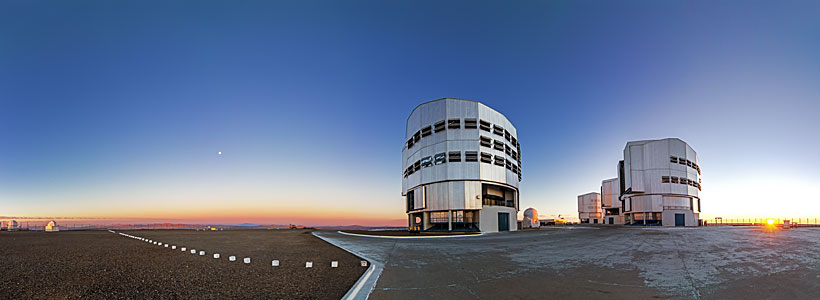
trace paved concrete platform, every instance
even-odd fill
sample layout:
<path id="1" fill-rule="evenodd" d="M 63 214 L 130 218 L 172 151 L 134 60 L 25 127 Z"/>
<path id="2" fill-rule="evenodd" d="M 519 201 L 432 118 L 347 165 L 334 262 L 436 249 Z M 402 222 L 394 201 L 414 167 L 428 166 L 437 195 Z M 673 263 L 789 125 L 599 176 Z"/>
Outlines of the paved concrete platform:
<path id="1" fill-rule="evenodd" d="M 478 237 L 445 239 L 388 239 L 342 235 L 335 232 L 317 233 L 329 241 L 373 260 L 384 268 L 371 295 L 370 299 L 536 299 L 570 297 L 575 298 L 639 299 L 652 298 L 693 299 L 820 299 L 820 228 L 777 230 L 748 227 L 651 228 L 558 226 L 535 231 L 489 234 Z"/>

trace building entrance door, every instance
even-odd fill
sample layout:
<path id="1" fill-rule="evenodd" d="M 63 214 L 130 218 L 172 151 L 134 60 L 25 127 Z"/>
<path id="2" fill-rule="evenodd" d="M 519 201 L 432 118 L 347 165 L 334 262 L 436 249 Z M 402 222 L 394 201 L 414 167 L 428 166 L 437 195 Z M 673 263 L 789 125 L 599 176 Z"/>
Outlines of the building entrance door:
<path id="1" fill-rule="evenodd" d="M 683 214 L 675 214 L 675 226 L 685 226 L 685 215 Z"/>
<path id="2" fill-rule="evenodd" d="M 499 212 L 498 215 L 498 231 L 509 231 L 509 213 L 503 213 Z"/>
<path id="3" fill-rule="evenodd" d="M 609 224 L 614 224 L 614 219 L 615 218 L 611 217 L 609 219 Z"/>

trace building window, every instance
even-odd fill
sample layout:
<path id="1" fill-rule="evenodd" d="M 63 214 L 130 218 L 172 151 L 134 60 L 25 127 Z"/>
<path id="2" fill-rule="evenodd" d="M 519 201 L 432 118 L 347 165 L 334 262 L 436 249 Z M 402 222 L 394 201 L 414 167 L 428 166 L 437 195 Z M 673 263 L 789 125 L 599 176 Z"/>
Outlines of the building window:
<path id="1" fill-rule="evenodd" d="M 513 165 L 511 161 L 505 159 L 505 165 L 507 169 L 512 170 Z"/>
<path id="2" fill-rule="evenodd" d="M 484 136 L 480 136 L 480 145 L 484 147 L 488 147 L 488 148 L 492 147 L 492 139 L 491 139 L 488 137 Z"/>
<path id="3" fill-rule="evenodd" d="M 687 166 L 692 167 L 690 168 L 694 168 L 694 165 L 691 161 L 687 160 L 686 162 Z"/>
<path id="4" fill-rule="evenodd" d="M 517 153 L 515 151 L 511 151 L 511 157 L 515 160 L 517 160 Z"/>
<path id="5" fill-rule="evenodd" d="M 679 164 L 686 165 L 686 162 L 687 160 L 683 158 L 679 158 L 678 161 Z"/>
<path id="6" fill-rule="evenodd" d="M 486 163 L 492 163 L 492 155 L 489 153 L 482 152 L 481 155 L 481 162 Z"/>
<path id="7" fill-rule="evenodd" d="M 428 136 L 432 134 L 432 126 L 428 126 L 421 129 L 421 136 L 424 137 Z"/>
<path id="8" fill-rule="evenodd" d="M 504 145 L 503 141 L 497 140 L 495 140 L 494 143 L 494 148 L 497 150 L 503 151 L 504 149 Z"/>
<path id="9" fill-rule="evenodd" d="M 477 127 L 477 123 L 476 119 L 464 119 L 464 128 L 467 129 L 476 129 Z"/>
<path id="10" fill-rule="evenodd" d="M 411 137 L 407 142 L 407 148 L 409 149 L 413 147 L 414 143 L 414 139 Z"/>
<path id="11" fill-rule="evenodd" d="M 413 135 L 414 143 L 419 141 L 421 138 L 420 131 L 418 131 Z"/>
<path id="12" fill-rule="evenodd" d="M 496 155 L 495 158 L 495 165 L 502 166 L 502 168 L 505 164 L 505 160 L 503 156 Z"/>
<path id="13" fill-rule="evenodd" d="M 477 162 L 478 160 L 478 152 L 476 151 L 465 151 L 465 161 L 468 162 Z"/>
<path id="14" fill-rule="evenodd" d="M 434 132 L 436 132 L 437 133 L 445 130 L 445 121 L 439 121 L 434 124 Z"/>
<path id="15" fill-rule="evenodd" d="M 490 132 L 491 130 L 491 123 L 488 122 L 480 119 L 479 124 L 480 129 L 485 131 Z"/>
<path id="16" fill-rule="evenodd" d="M 506 154 L 511 156 L 512 155 L 511 152 L 511 148 L 507 145 L 505 143 L 504 148 L 505 148 L 504 150 Z"/>
<path id="17" fill-rule="evenodd" d="M 670 180 L 669 176 L 662 176 L 662 183 L 669 183 L 670 181 Z"/>
<path id="18" fill-rule="evenodd" d="M 678 163 L 678 158 L 673 156 L 670 156 L 670 162 L 673 163 Z"/>
<path id="19" fill-rule="evenodd" d="M 433 157 L 429 156 L 421 159 L 421 165 L 424 169 L 425 168 L 432 166 L 432 158 Z"/>
<path id="20" fill-rule="evenodd" d="M 671 179 L 671 183 L 679 183 L 678 179 L 680 178 L 672 176 Z"/>
<path id="21" fill-rule="evenodd" d="M 448 119 L 448 129 L 459 129 L 461 128 L 461 124 L 460 119 Z"/>
<path id="22" fill-rule="evenodd" d="M 504 129 L 501 127 L 497 125 L 493 125 L 493 129 L 494 134 L 502 136 L 504 135 Z"/>
<path id="23" fill-rule="evenodd" d="M 506 130 L 504 130 L 504 136 L 506 140 L 511 142 L 511 134 Z"/>
<path id="24" fill-rule="evenodd" d="M 449 223 L 449 216 L 448 212 L 430 212 L 430 223 Z"/>
<path id="25" fill-rule="evenodd" d="M 461 160 L 461 152 L 459 151 L 455 151 L 453 152 L 449 152 L 449 160 L 451 163 L 454 162 L 460 162 Z"/>
<path id="26" fill-rule="evenodd" d="M 434 163 L 435 165 L 439 165 L 445 163 L 446 163 L 446 155 L 443 151 L 442 153 L 439 153 L 434 156 Z"/>
<path id="27" fill-rule="evenodd" d="M 511 142 L 513 146 L 516 146 L 517 144 L 517 139 L 515 137 L 511 137 Z"/>
<path id="28" fill-rule="evenodd" d="M 414 170 L 414 172 L 420 170 L 421 167 L 420 160 L 418 160 L 413 164 Z"/>

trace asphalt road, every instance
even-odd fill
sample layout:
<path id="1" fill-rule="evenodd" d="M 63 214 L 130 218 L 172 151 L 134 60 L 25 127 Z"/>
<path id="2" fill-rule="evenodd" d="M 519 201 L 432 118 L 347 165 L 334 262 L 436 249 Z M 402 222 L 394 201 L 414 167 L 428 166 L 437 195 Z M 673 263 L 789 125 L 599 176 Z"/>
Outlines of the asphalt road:
<path id="1" fill-rule="evenodd" d="M 820 299 L 820 228 L 777 230 L 749 227 L 658 228 L 560 226 L 534 231 L 489 234 L 471 237 L 412 239 L 391 239 L 342 235 L 334 232 L 316 233 L 337 245 L 374 261 L 384 267 L 370 295 L 370 299 L 497 299 L 592 298 L 623 299 L 629 298 L 716 299 Z"/>

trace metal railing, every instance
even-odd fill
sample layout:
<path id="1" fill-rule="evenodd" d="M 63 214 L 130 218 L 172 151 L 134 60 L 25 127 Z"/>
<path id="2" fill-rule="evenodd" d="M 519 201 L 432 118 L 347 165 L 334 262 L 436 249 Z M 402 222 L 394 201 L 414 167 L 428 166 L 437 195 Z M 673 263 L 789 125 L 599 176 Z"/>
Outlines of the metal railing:
<path id="1" fill-rule="evenodd" d="M 790 226 L 795 227 L 820 227 L 820 218 L 736 218 L 714 218 L 712 219 L 704 219 L 705 226 L 762 226 L 768 224 L 770 219 L 773 225 L 783 225 L 785 221 L 789 221 Z"/>

